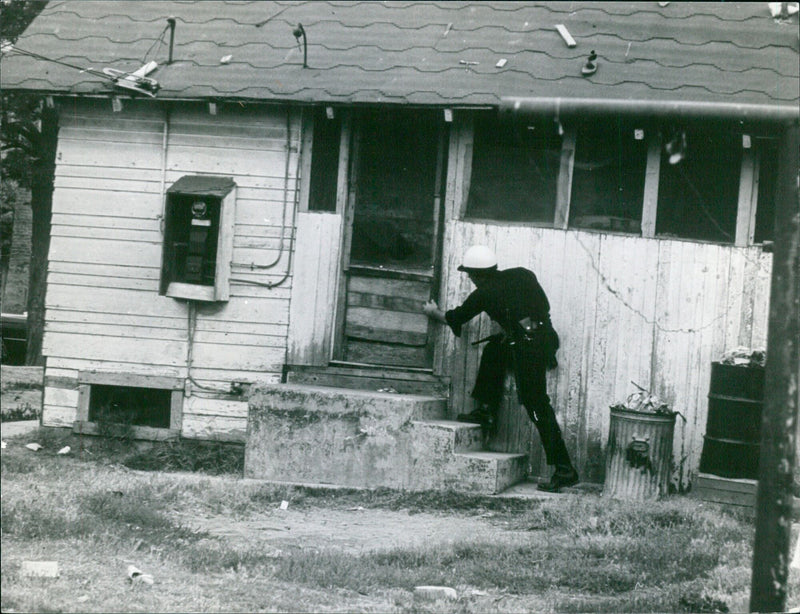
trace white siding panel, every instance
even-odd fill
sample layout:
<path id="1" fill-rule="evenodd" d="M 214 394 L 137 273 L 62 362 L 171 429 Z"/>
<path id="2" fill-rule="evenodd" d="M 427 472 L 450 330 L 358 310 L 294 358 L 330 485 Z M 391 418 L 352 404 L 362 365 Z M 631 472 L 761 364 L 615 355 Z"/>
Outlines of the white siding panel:
<path id="1" fill-rule="evenodd" d="M 77 418 L 77 403 L 75 407 L 67 407 L 55 405 L 49 405 L 45 404 L 43 407 L 42 425 L 46 427 L 72 427 L 74 422 Z"/>
<path id="2" fill-rule="evenodd" d="M 245 443 L 247 434 L 247 418 L 234 418 L 217 416 L 188 414 L 184 413 L 182 423 L 181 435 L 187 438 L 218 441 L 224 441 Z"/>
<path id="3" fill-rule="evenodd" d="M 131 266 L 142 264 L 149 266 L 160 266 L 162 246 L 160 242 L 129 241 L 122 245 L 117 241 L 102 238 L 90 239 L 58 235 L 60 228 L 56 227 L 51 240 L 49 258 L 53 260 L 99 264 L 107 263 Z"/>
<path id="4" fill-rule="evenodd" d="M 697 470 L 705 431 L 711 362 L 739 346 L 764 347 L 767 326 L 771 256 L 756 249 L 610 234 L 450 221 L 445 231 L 451 243 L 443 274 L 444 309 L 459 305 L 472 289 L 466 277 L 455 270 L 466 248 L 477 242 L 495 247 L 501 268 L 522 265 L 534 269 L 550 300 L 553 323 L 560 335 L 559 368 L 549 374 L 549 391 L 567 442 L 586 479 L 601 480 L 604 472 L 603 453 L 608 435 L 609 406 L 622 401 L 636 389 L 632 381 L 656 394 L 686 417 L 677 419 L 673 455 L 679 469 L 673 477 L 687 487 Z M 467 343 L 489 328 L 483 318 L 467 325 L 461 340 L 446 334 L 440 368 L 452 377 L 454 411 L 468 405 L 480 351 Z M 530 450 L 534 471 L 542 456 L 533 433 Z M 519 445 L 519 441 L 496 442 L 497 447 Z"/>
<path id="5" fill-rule="evenodd" d="M 161 154 L 160 139 L 157 144 L 155 137 L 153 143 L 105 142 L 101 144 L 92 141 L 74 140 L 60 140 L 57 156 L 59 163 L 79 165 L 88 165 L 102 167 L 115 167 L 120 168 L 129 167 L 148 169 L 161 169 Z"/>
<path id="6" fill-rule="evenodd" d="M 186 303 L 158 295 L 162 246 L 163 191 L 184 175 L 213 173 L 232 177 L 238 186 L 231 294 L 228 303 L 198 304 L 191 377 L 225 391 L 232 381 L 278 381 L 284 359 L 293 276 L 288 269 L 292 243 L 299 137 L 299 111 L 291 114 L 291 143 L 287 143 L 287 112 L 277 107 L 220 105 L 218 116 L 209 116 L 206 105 L 182 105 L 171 108 L 166 152 L 163 148 L 167 116 L 162 107 L 134 100 L 124 102 L 122 113 L 112 113 L 109 102 L 70 101 L 63 106 L 53 208 L 53 228 L 48 279 L 47 320 L 44 343 L 48 369 L 56 373 L 96 370 L 144 375 L 187 376 L 188 316 Z M 247 412 L 232 416 L 226 406 L 210 404 L 206 414 L 187 413 L 183 432 L 205 436 L 243 437 Z M 71 425 L 77 401 L 61 399 L 71 408 L 53 402 L 45 409 L 46 419 Z"/>
<path id="7" fill-rule="evenodd" d="M 216 416 L 231 418 L 246 419 L 248 412 L 248 402 L 205 398 L 201 396 L 191 396 L 184 399 L 183 413 L 195 414 L 199 416 L 203 415 Z"/>
<path id="8" fill-rule="evenodd" d="M 69 390 L 63 388 L 45 387 L 44 391 L 43 400 L 45 405 L 68 407 L 77 407 L 79 393 L 77 389 L 73 390 Z"/>
<path id="9" fill-rule="evenodd" d="M 142 233 L 141 237 L 137 236 L 131 237 L 135 240 L 147 236 L 151 239 L 154 234 L 160 242 L 161 238 L 160 221 L 154 216 L 150 218 L 121 218 L 111 214 L 112 210 L 106 204 L 106 213 L 99 215 L 71 214 L 54 214 L 51 221 L 54 228 L 60 228 L 62 235 L 67 236 L 72 228 L 77 229 L 72 236 L 87 236 L 91 238 L 98 236 L 96 230 L 100 229 L 104 232 L 131 232 Z M 107 234 L 106 239 L 111 237 Z"/>
<path id="10" fill-rule="evenodd" d="M 47 373 L 49 374 L 51 368 L 62 370 L 93 371 L 100 372 L 123 373 L 146 376 L 185 377 L 185 365 L 178 367 L 172 367 L 168 365 L 162 365 L 151 363 L 139 363 L 126 360 L 121 361 L 97 360 L 89 358 L 84 358 L 49 356 L 47 360 Z"/>
<path id="11" fill-rule="evenodd" d="M 88 334 L 74 334 L 47 331 L 43 341 L 43 353 L 47 356 L 71 357 L 78 353 L 83 358 L 96 361 L 126 362 L 156 364 L 176 367 L 186 364 L 186 342 L 161 339 L 147 339 L 122 336 L 123 331 L 118 331 L 116 336 L 100 336 Z"/>

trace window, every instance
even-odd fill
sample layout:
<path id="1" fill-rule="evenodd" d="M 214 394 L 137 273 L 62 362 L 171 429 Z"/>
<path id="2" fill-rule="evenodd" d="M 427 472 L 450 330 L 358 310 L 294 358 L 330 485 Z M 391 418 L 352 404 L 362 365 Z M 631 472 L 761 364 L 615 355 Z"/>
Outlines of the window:
<path id="1" fill-rule="evenodd" d="M 742 134 L 719 130 L 677 132 L 665 138 L 661 159 L 656 218 L 656 235 L 671 236 L 689 239 L 727 243 L 734 243 L 735 236 L 742 153 Z"/>
<path id="2" fill-rule="evenodd" d="M 336 201 L 341 125 L 341 120 L 337 117 L 329 119 L 326 114 L 326 110 L 318 107 L 314 112 L 312 157 L 310 177 L 310 185 L 308 211 L 319 211 L 336 212 Z"/>
<path id="3" fill-rule="evenodd" d="M 513 221 L 528 221 L 553 223 L 555 210 L 562 141 L 556 123 L 546 120 L 521 124 L 516 122 L 499 121 L 493 116 L 487 115 L 476 118 L 475 126 L 472 165 L 468 199 L 466 209 L 466 217 Z"/>
<path id="4" fill-rule="evenodd" d="M 143 439 L 163 439 L 177 437 L 181 429 L 183 394 L 183 380 L 178 378 L 107 372 L 84 371 L 79 373 L 79 394 L 78 417 L 74 427 L 75 432 L 111 436 L 127 436 Z"/>
<path id="5" fill-rule="evenodd" d="M 364 112 L 361 119 L 360 138 L 356 176 L 357 185 L 352 233 L 351 264 L 394 266 L 405 268 L 428 268 L 432 265 L 434 238 L 434 212 L 439 125 L 438 114 L 417 110 Z"/>
<path id="6" fill-rule="evenodd" d="M 227 300 L 229 296 L 230 263 L 232 258 L 235 195 L 236 185 L 231 178 L 211 176 L 184 176 L 169 188 L 166 195 L 164 237 L 160 293 L 176 298 L 207 301 L 218 301 Z"/>
<path id="7" fill-rule="evenodd" d="M 144 426 L 156 428 L 170 428 L 170 413 L 171 391 L 164 389 L 156 389 L 95 384 L 91 386 L 88 418 L 90 422 L 139 426 Z"/>
<path id="8" fill-rule="evenodd" d="M 758 184 L 756 212 L 756 221 L 754 239 L 755 244 L 774 240 L 774 223 L 778 165 L 778 139 L 762 138 L 755 139 L 756 147 L 756 154 L 759 160 Z"/>
<path id="9" fill-rule="evenodd" d="M 575 159 L 573 169 L 569 227 L 598 229 L 635 233 L 641 232 L 641 219 L 647 152 L 647 147 L 643 130 L 637 130 L 633 127 L 612 122 L 611 126 L 603 125 L 577 129 Z"/>

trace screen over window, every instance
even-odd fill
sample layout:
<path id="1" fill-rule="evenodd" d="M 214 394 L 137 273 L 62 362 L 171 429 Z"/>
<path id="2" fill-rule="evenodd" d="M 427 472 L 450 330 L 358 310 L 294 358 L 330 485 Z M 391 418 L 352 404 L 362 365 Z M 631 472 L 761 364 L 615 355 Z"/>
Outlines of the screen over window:
<path id="1" fill-rule="evenodd" d="M 476 117 L 471 176 L 466 212 L 467 218 L 553 223 L 555 209 L 562 140 L 556 123 L 551 120 L 524 123 L 500 121 L 494 116 Z"/>
<path id="2" fill-rule="evenodd" d="M 634 127 L 612 121 L 604 125 L 578 128 L 576 136 L 576 149 L 573 171 L 569 226 L 577 228 L 586 228 L 634 233 L 640 233 L 647 150 L 644 130 L 638 130 Z"/>
<path id="3" fill-rule="evenodd" d="M 733 243 L 735 238 L 737 209 L 742 153 L 742 136 L 729 130 L 719 129 L 704 131 L 698 130 L 681 132 L 665 137 L 661 161 L 657 210 L 656 235 L 725 243 Z"/>

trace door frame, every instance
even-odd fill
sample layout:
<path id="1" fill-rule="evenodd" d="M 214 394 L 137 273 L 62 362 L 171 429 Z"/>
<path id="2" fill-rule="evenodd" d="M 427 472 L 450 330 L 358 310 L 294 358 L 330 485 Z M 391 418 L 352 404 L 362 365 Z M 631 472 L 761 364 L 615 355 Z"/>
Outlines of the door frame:
<path id="1" fill-rule="evenodd" d="M 344 334 L 347 305 L 347 283 L 349 273 L 356 200 L 359 183 L 358 170 L 362 136 L 361 114 L 353 108 L 343 119 L 340 152 L 337 197 L 337 213 L 342 214 L 342 241 L 332 335 L 330 362 L 346 362 L 341 359 L 345 344 Z M 444 233 L 448 154 L 449 144 L 449 124 L 443 118 L 437 123 L 438 131 L 436 138 L 436 163 L 433 200 L 433 225 L 432 254 L 433 272 L 431 280 L 431 298 L 437 300 L 443 271 L 442 249 Z M 428 329 L 428 342 L 429 364 L 424 370 L 433 371 L 436 337 L 432 321 Z M 416 370 L 410 367 L 397 367 L 389 365 L 374 365 L 382 368 Z"/>

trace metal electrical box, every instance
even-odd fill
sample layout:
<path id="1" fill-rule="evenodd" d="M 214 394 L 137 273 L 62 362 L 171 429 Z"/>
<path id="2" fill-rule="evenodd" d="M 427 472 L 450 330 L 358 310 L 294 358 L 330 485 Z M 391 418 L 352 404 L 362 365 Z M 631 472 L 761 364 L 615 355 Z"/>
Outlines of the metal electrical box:
<path id="1" fill-rule="evenodd" d="M 181 299 L 205 301 L 228 301 L 234 226 L 236 185 L 231 177 L 188 175 L 178 180 L 167 190 L 164 219 L 164 240 L 162 258 L 160 294 Z"/>

